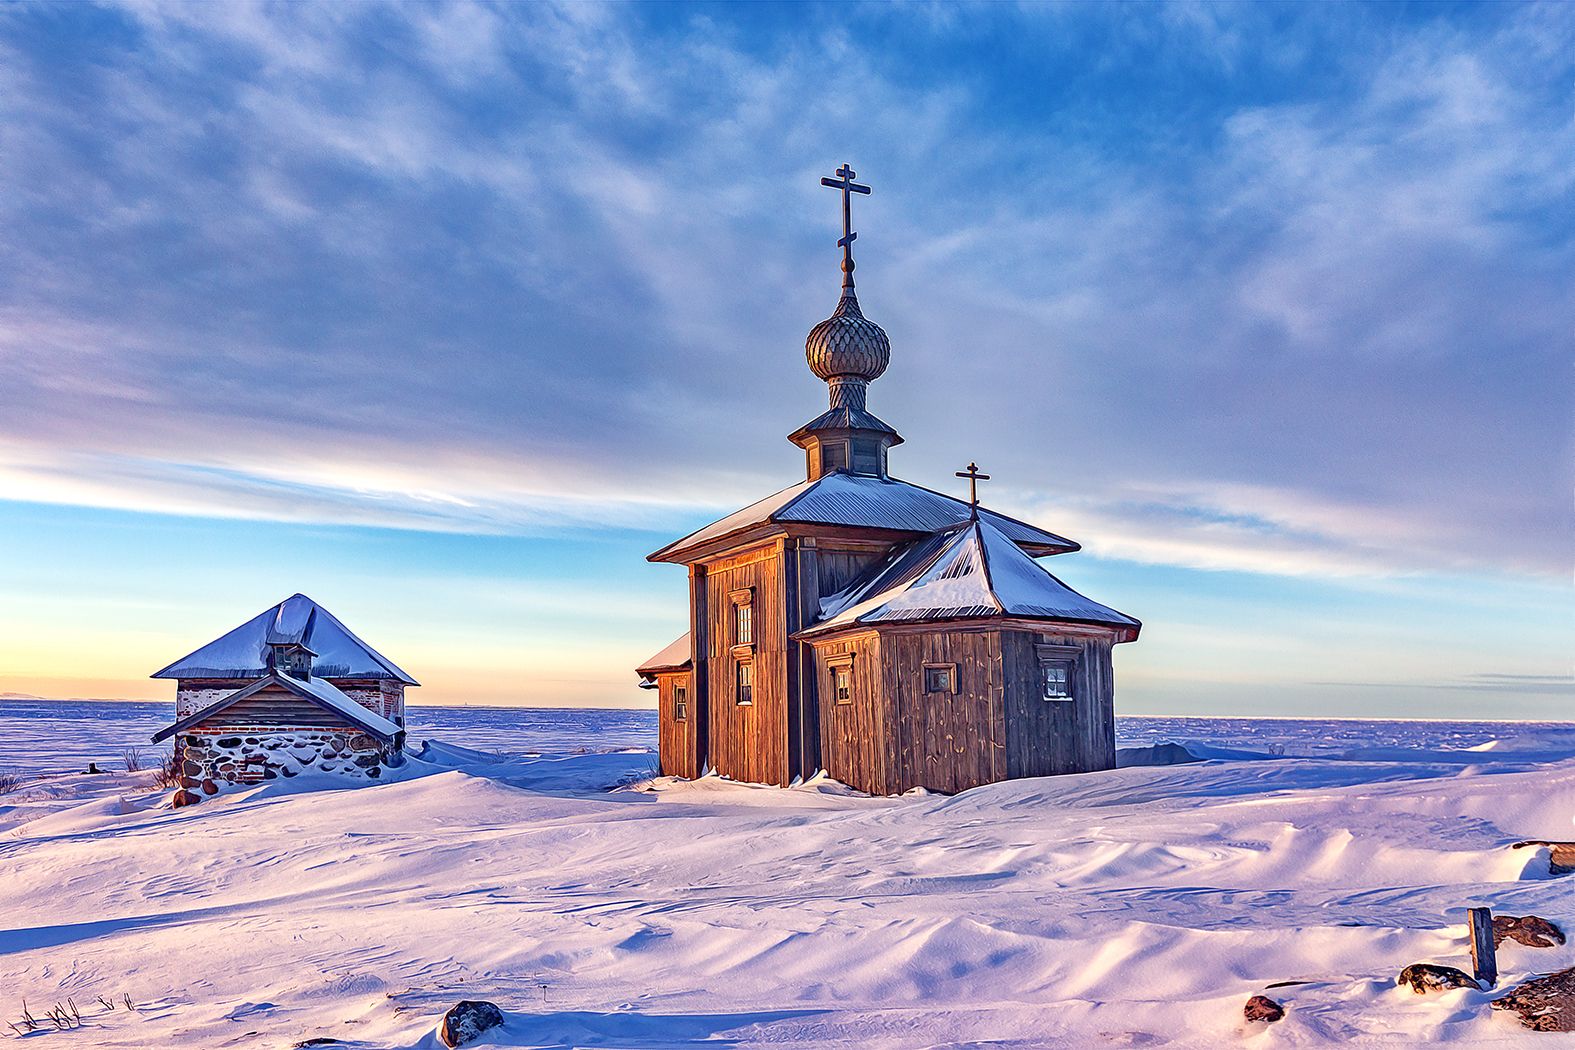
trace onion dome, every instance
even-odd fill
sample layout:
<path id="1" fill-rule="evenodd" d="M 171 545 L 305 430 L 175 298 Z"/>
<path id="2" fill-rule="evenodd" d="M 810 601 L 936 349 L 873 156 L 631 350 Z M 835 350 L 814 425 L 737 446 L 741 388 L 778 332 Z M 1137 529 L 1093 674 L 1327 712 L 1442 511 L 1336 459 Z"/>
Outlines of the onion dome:
<path id="1" fill-rule="evenodd" d="M 869 382 L 881 376 L 888 366 L 890 358 L 890 343 L 887 335 L 881 327 L 863 316 L 853 287 L 846 287 L 833 314 L 813 327 L 806 340 L 806 356 L 809 366 L 816 376 L 828 382 L 836 378 L 852 378 Z"/>

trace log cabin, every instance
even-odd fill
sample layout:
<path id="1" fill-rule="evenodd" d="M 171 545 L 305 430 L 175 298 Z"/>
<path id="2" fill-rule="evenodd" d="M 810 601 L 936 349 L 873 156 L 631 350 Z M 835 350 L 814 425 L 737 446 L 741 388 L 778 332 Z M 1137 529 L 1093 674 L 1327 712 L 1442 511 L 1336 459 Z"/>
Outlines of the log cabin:
<path id="1" fill-rule="evenodd" d="M 175 720 L 153 736 L 154 743 L 174 738 L 174 760 L 181 773 L 182 793 L 191 801 L 198 790 L 213 795 L 222 784 L 254 783 L 313 770 L 359 780 L 377 780 L 385 769 L 401 765 L 405 733 L 405 689 L 419 683 L 345 627 L 337 618 L 306 596 L 298 593 L 150 676 L 177 681 Z"/>
<path id="2" fill-rule="evenodd" d="M 863 792 L 895 795 L 918 787 L 950 793 L 1005 779 L 1094 771 L 1115 765 L 1113 646 L 1138 638 L 1140 622 L 1075 592 L 1035 560 L 1077 551 L 1078 543 L 978 504 L 977 481 L 989 479 L 970 463 L 968 501 L 900 480 L 889 472 L 889 451 L 904 439 L 868 408 L 868 388 L 890 365 L 889 336 L 862 313 L 853 277 L 850 193 L 869 193 L 846 165 L 821 183 L 842 191 L 842 290 L 834 312 L 808 332 L 805 357 L 812 372 L 828 386 L 829 408 L 788 437 L 804 454 L 805 479 L 653 552 L 648 560 L 687 567 L 690 630 L 636 669 L 642 685 L 658 691 L 661 773 L 690 779 L 711 771 L 741 781 L 783 786 L 821 771 Z"/>

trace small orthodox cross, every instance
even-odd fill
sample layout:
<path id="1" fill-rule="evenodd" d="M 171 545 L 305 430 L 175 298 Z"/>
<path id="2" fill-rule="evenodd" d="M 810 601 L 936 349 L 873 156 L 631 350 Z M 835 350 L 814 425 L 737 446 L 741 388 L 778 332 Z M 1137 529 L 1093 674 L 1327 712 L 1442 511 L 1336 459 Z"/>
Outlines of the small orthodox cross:
<path id="1" fill-rule="evenodd" d="M 981 480 L 990 480 L 990 475 L 980 473 L 976 463 L 970 462 L 967 471 L 954 472 L 956 477 L 963 478 L 968 478 L 970 482 L 970 520 L 977 520 L 978 513 L 977 482 Z"/>
<path id="2" fill-rule="evenodd" d="M 871 187 L 851 181 L 856 177 L 856 173 L 849 165 L 844 164 L 835 171 L 837 178 L 822 177 L 821 185 L 839 189 L 842 195 L 843 237 L 836 243 L 844 249 L 842 268 L 845 275 L 843 287 L 851 287 L 854 264 L 852 257 L 851 245 L 856 236 L 851 227 L 851 216 L 850 193 L 871 194 Z"/>

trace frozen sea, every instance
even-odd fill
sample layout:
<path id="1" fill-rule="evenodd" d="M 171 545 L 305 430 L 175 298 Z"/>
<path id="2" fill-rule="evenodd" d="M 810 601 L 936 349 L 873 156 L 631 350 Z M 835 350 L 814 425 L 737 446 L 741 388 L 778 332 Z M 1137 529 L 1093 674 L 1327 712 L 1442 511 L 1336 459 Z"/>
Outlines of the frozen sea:
<path id="1" fill-rule="evenodd" d="M 1414 750 L 1418 752 L 1465 751 L 1508 738 L 1574 728 L 1575 723 L 1127 716 L 1117 718 L 1118 748 L 1174 741 L 1197 742 L 1217 747 L 1263 751 L 1286 757 L 1329 757 L 1369 749 Z M 162 750 L 148 739 L 172 717 L 172 704 L 151 702 L 0 700 L 0 772 L 27 776 L 80 771 L 91 761 L 106 769 L 121 770 L 128 749 L 139 749 L 147 760 Z M 426 738 L 514 757 L 657 749 L 657 714 L 652 710 L 458 707 L 411 706 L 409 713 L 409 738 L 414 746 Z"/>

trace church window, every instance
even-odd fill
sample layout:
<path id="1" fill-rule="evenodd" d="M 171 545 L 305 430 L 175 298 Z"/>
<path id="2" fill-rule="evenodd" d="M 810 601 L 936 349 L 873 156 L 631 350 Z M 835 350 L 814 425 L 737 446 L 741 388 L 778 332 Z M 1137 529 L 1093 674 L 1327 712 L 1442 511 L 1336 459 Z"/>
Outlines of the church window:
<path id="1" fill-rule="evenodd" d="M 751 587 L 729 591 L 728 596 L 733 612 L 733 634 L 732 645 L 736 648 L 748 648 L 753 646 L 754 642 L 752 606 L 754 592 Z"/>
<path id="2" fill-rule="evenodd" d="M 735 678 L 736 688 L 735 700 L 737 704 L 743 706 L 752 704 L 753 682 L 753 661 L 741 661 L 736 664 Z"/>
<path id="3" fill-rule="evenodd" d="M 848 468 L 848 447 L 846 443 L 838 441 L 822 445 L 822 453 L 823 473 L 829 473 L 836 470 L 844 470 Z"/>
<path id="4" fill-rule="evenodd" d="M 1043 698 L 1048 701 L 1055 700 L 1072 700 L 1070 664 L 1064 661 L 1053 661 L 1042 665 L 1043 681 Z"/>
<path id="5" fill-rule="evenodd" d="M 831 693 L 835 704 L 852 704 L 852 679 L 851 670 L 853 659 L 852 653 L 831 658 L 828 662 L 831 678 Z"/>
<path id="6" fill-rule="evenodd" d="M 674 717 L 676 721 L 687 721 L 687 689 L 686 685 L 675 685 L 674 692 Z"/>
<path id="7" fill-rule="evenodd" d="M 958 689 L 958 665 L 951 663 L 929 663 L 924 665 L 924 690 L 928 693 L 956 693 Z"/>
<path id="8" fill-rule="evenodd" d="M 880 459 L 879 442 L 872 440 L 855 440 L 852 444 L 852 469 L 854 473 L 865 475 L 880 475 Z"/>
<path id="9" fill-rule="evenodd" d="M 1042 698 L 1046 701 L 1074 701 L 1073 689 L 1075 661 L 1080 651 L 1077 645 L 1052 644 L 1046 643 L 1036 645 L 1042 691 Z"/>

